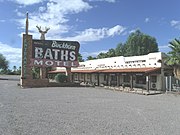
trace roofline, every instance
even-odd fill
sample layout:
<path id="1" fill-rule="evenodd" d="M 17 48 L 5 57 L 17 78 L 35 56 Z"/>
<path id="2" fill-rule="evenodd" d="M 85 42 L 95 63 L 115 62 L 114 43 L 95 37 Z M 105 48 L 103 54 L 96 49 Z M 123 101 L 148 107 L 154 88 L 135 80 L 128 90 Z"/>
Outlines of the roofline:
<path id="1" fill-rule="evenodd" d="M 157 71 L 159 71 L 162 69 L 158 67 L 159 68 L 133 68 L 117 69 L 111 69 L 95 70 L 71 70 L 72 73 L 149 73 Z M 49 71 L 50 74 L 55 73 L 64 73 L 67 71 L 63 70 L 57 70 L 55 71 Z"/>

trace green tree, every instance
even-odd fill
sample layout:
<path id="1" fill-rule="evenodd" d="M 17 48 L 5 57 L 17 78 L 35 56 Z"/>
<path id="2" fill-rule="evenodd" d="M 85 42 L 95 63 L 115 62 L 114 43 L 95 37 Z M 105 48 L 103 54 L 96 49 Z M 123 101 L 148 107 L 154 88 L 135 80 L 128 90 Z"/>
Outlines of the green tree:
<path id="1" fill-rule="evenodd" d="M 0 56 L 0 70 L 1 72 L 5 72 L 8 68 L 8 65 L 9 63 L 6 59 L 1 53 Z"/>
<path id="2" fill-rule="evenodd" d="M 13 72 L 16 72 L 17 68 L 16 66 L 13 66 Z"/>
<path id="3" fill-rule="evenodd" d="M 20 65 L 16 72 L 17 75 L 21 75 L 21 67 Z"/>
<path id="4" fill-rule="evenodd" d="M 93 60 L 98 58 L 90 56 L 89 56 L 88 55 L 87 60 Z"/>
<path id="5" fill-rule="evenodd" d="M 143 55 L 153 52 L 158 52 L 158 45 L 155 38 L 148 35 L 144 34 L 139 30 L 136 31 L 130 34 L 130 36 L 128 38 L 124 47 L 126 48 L 125 50 L 125 54 L 123 55 L 128 56 L 134 56 Z"/>
<path id="6" fill-rule="evenodd" d="M 109 57 L 115 57 L 116 56 L 115 51 L 116 50 L 112 48 L 108 50 L 107 55 Z"/>
<path id="7" fill-rule="evenodd" d="M 179 40 L 177 39 L 172 40 L 174 41 L 169 42 L 170 45 L 168 46 L 172 49 L 171 50 L 168 54 L 169 54 L 167 62 L 167 64 L 173 66 L 174 72 L 175 77 L 179 79 L 180 79 L 180 38 Z"/>
<path id="8" fill-rule="evenodd" d="M 84 59 L 83 59 L 81 54 L 79 52 L 78 54 L 78 61 L 80 62 L 84 62 Z"/>
<path id="9" fill-rule="evenodd" d="M 107 58 L 108 57 L 107 53 L 104 53 L 102 52 L 98 54 L 97 59 Z"/>
<path id="10" fill-rule="evenodd" d="M 125 48 L 123 44 L 124 43 L 119 43 L 115 49 L 115 55 L 118 56 L 123 56 L 125 52 L 124 48 L 125 50 Z"/>

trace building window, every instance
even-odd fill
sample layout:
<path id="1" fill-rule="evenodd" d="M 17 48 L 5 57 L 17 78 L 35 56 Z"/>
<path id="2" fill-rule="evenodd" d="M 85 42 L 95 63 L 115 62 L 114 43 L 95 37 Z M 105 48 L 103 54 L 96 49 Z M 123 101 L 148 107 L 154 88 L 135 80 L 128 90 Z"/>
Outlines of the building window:
<path id="1" fill-rule="evenodd" d="M 146 84 L 146 76 L 138 75 L 136 75 L 136 84 Z"/>
<path id="2" fill-rule="evenodd" d="M 97 80 L 97 75 L 95 75 L 95 80 Z"/>
<path id="3" fill-rule="evenodd" d="M 117 81 L 117 77 L 115 75 L 111 75 L 111 81 Z"/>
<path id="4" fill-rule="evenodd" d="M 78 75 L 76 73 L 74 76 L 75 79 L 78 79 Z"/>
<path id="5" fill-rule="evenodd" d="M 128 75 L 123 75 L 123 82 L 130 82 L 130 76 Z"/>
<path id="6" fill-rule="evenodd" d="M 81 79 L 84 79 L 84 74 L 81 74 Z"/>
<path id="7" fill-rule="evenodd" d="M 152 83 L 156 83 L 157 81 L 157 76 L 151 76 L 151 81 Z"/>
<path id="8" fill-rule="evenodd" d="M 107 79 L 107 75 L 104 75 L 104 81 L 108 80 Z"/>
<path id="9" fill-rule="evenodd" d="M 87 79 L 90 79 L 90 74 L 87 74 Z"/>

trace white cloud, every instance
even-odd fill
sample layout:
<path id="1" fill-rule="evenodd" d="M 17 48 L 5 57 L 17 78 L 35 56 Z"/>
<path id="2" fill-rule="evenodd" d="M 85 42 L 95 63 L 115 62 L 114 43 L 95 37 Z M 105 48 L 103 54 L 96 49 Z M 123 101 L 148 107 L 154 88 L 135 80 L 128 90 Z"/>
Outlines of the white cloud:
<path id="1" fill-rule="evenodd" d="M 15 65 L 18 66 L 22 65 L 21 64 L 22 53 L 21 48 L 15 48 L 10 46 L 6 44 L 4 44 L 0 42 L 0 48 L 1 52 L 0 53 L 3 54 L 10 63 L 9 62 L 10 66 L 11 67 Z"/>
<path id="2" fill-rule="evenodd" d="M 180 29 L 180 21 L 174 20 L 173 19 L 170 23 L 172 27 L 175 27 L 176 29 Z"/>
<path id="3" fill-rule="evenodd" d="M 145 20 L 145 23 L 148 23 L 150 20 L 150 18 L 145 18 L 144 22 Z"/>
<path id="4" fill-rule="evenodd" d="M 25 17 L 25 14 L 21 12 L 18 11 L 18 9 L 15 9 L 14 11 L 17 15 L 19 17 Z"/>
<path id="5" fill-rule="evenodd" d="M 178 24 L 180 22 L 178 21 L 172 20 L 171 22 L 171 26 L 174 26 Z"/>
<path id="6" fill-rule="evenodd" d="M 158 47 L 160 52 L 163 52 L 168 53 L 170 50 L 170 48 L 168 44 L 166 45 L 159 45 Z"/>
<path id="7" fill-rule="evenodd" d="M 116 2 L 116 0 L 105 0 L 103 1 L 112 2 Z"/>
<path id="8" fill-rule="evenodd" d="M 27 6 L 25 5 L 31 5 L 39 3 L 45 1 L 43 0 L 9 0 L 15 2 L 18 4 L 23 5 Z"/>
<path id="9" fill-rule="evenodd" d="M 43 29 L 46 26 L 50 27 L 50 31 L 47 34 L 47 38 L 61 38 L 61 34 L 66 33 L 70 30 L 72 26 L 67 25 L 67 23 L 69 20 L 67 16 L 67 15 L 72 14 L 76 14 L 83 11 L 86 11 L 92 8 L 88 3 L 83 1 L 84 0 L 49 0 L 46 5 L 47 6 L 41 6 L 38 11 L 29 14 L 29 23 L 30 23 L 29 27 L 30 33 L 32 33 L 35 38 L 39 38 L 39 36 L 37 37 L 38 34 L 37 33 L 36 25 L 42 26 Z M 20 26 L 20 28 L 25 29 L 25 19 L 19 19 L 21 20 L 17 20 Z M 19 12 L 17 13 L 20 15 L 21 15 Z"/>
<path id="10" fill-rule="evenodd" d="M 111 37 L 115 35 L 119 35 L 123 32 L 124 32 L 126 28 L 117 24 L 115 27 L 109 28 L 102 28 L 96 29 L 90 28 L 83 30 L 85 31 L 75 32 L 70 35 L 76 34 L 76 36 L 63 37 L 62 35 L 65 34 L 69 33 L 73 27 L 73 26 L 68 25 L 69 20 L 68 15 L 71 14 L 75 14 L 86 11 L 91 9 L 92 7 L 89 3 L 82 0 L 46 0 L 46 5 L 42 6 L 39 7 L 38 11 L 32 12 L 34 13 L 29 13 L 29 33 L 33 35 L 33 39 L 34 38 L 38 39 L 40 35 L 36 27 L 38 25 L 42 27 L 43 28 L 45 28 L 45 26 L 50 27 L 50 29 L 46 35 L 46 39 L 56 39 L 77 40 L 81 42 L 96 41 L 104 38 Z M 16 21 L 19 23 L 21 29 L 25 29 L 25 19 L 20 19 Z M 102 1 L 111 2 L 115 2 L 115 0 L 99 0 Z M 16 13 L 17 12 L 18 16 L 22 16 L 22 15 L 17 9 Z M 40 0 L 34 1 L 34 3 L 40 2 Z M 17 0 L 15 1 L 19 1 L 21 0 Z M 43 0 L 41 0 L 42 3 Z M 80 20 L 75 20 L 78 21 Z"/>
<path id="11" fill-rule="evenodd" d="M 101 39 L 109 37 L 113 37 L 113 36 L 122 34 L 122 32 L 124 32 L 126 28 L 122 26 L 118 25 L 115 26 L 111 28 L 107 28 L 95 29 L 91 28 L 84 30 L 86 31 L 78 32 L 78 35 L 74 37 L 69 37 L 66 39 L 71 40 L 76 40 L 80 42 L 96 41 L 100 40 Z"/>
<path id="12" fill-rule="evenodd" d="M 162 45 L 157 47 L 159 47 L 159 49 L 165 49 L 169 48 L 169 45 Z"/>
<path id="13" fill-rule="evenodd" d="M 133 33 L 138 29 L 133 29 L 129 31 L 129 34 Z"/>
<path id="14" fill-rule="evenodd" d="M 137 30 L 141 30 L 140 29 L 139 27 L 136 28 L 129 31 L 129 34 L 136 32 Z"/>
<path id="15" fill-rule="evenodd" d="M 115 0 L 88 0 L 91 2 L 99 1 L 103 1 L 113 3 L 117 1 Z"/>
<path id="16" fill-rule="evenodd" d="M 0 20 L 0 22 L 5 22 L 5 20 Z"/>

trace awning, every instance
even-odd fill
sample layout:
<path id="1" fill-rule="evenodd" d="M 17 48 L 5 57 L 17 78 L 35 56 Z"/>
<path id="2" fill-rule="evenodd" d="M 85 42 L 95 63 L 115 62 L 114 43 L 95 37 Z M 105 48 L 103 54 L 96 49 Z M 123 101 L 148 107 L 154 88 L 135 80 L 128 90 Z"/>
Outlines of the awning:
<path id="1" fill-rule="evenodd" d="M 161 70 L 161 68 L 128 68 L 124 69 L 108 69 L 101 72 L 104 73 L 147 73 L 156 72 L 157 70 L 157 72 Z"/>
<path id="2" fill-rule="evenodd" d="M 161 70 L 161 68 L 126 68 L 124 69 L 112 69 L 96 70 L 71 70 L 72 73 L 145 73 L 160 72 Z M 63 70 L 57 70 L 53 71 L 49 71 L 49 73 L 64 73 L 67 71 Z"/>
<path id="3" fill-rule="evenodd" d="M 53 74 L 60 73 L 65 73 L 67 71 L 63 70 L 55 70 L 53 71 L 49 71 L 48 73 L 52 74 L 55 73 Z"/>
<path id="4" fill-rule="evenodd" d="M 75 73 L 98 73 L 102 70 L 73 70 L 70 72 Z"/>
<path id="5" fill-rule="evenodd" d="M 72 73 L 98 73 L 103 70 L 71 70 Z M 53 71 L 49 71 L 48 73 L 65 73 L 67 71 L 63 70 L 57 70 Z"/>

